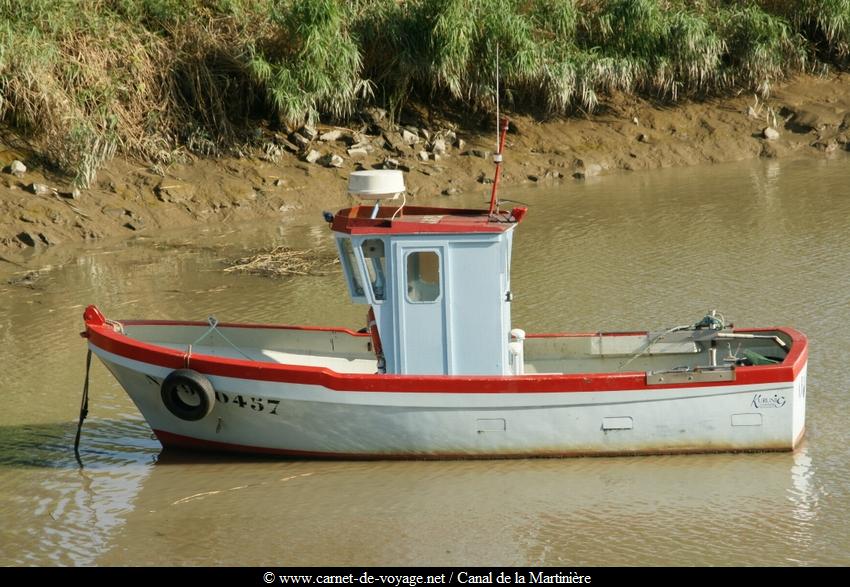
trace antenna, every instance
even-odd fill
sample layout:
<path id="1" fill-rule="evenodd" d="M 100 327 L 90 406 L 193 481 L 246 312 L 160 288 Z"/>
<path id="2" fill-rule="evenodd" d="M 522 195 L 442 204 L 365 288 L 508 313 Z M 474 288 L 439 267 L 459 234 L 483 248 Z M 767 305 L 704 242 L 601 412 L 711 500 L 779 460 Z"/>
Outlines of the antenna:
<path id="1" fill-rule="evenodd" d="M 496 145 L 497 151 L 494 155 L 493 159 L 496 166 L 488 214 L 491 217 L 496 208 L 497 198 L 496 198 L 501 169 L 502 157 L 507 130 L 510 121 L 506 118 L 502 120 L 500 116 L 499 87 L 499 46 L 497 42 L 496 49 L 496 78 L 495 82 L 496 92 L 496 136 L 497 140 Z"/>
<path id="2" fill-rule="evenodd" d="M 500 87 L 499 72 L 500 74 L 499 65 L 499 51 L 500 47 L 497 41 L 496 48 L 496 73 L 495 86 L 496 124 L 496 146 L 497 152 L 500 152 L 499 147 L 499 135 L 500 113 Z"/>

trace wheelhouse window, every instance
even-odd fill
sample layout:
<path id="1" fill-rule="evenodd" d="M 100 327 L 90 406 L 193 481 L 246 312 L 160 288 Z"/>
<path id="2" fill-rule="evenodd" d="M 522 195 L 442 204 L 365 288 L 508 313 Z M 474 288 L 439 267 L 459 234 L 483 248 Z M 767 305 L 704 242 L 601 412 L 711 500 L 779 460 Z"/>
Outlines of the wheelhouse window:
<path id="1" fill-rule="evenodd" d="M 363 297 L 365 294 L 360 272 L 351 242 L 350 238 L 340 238 L 339 242 L 341 253 L 341 258 L 351 294 L 354 297 Z"/>
<path id="2" fill-rule="evenodd" d="M 439 255 L 432 251 L 419 251 L 410 253 L 407 257 L 406 268 L 407 297 L 409 302 L 432 302 L 438 299 L 440 294 L 440 264 Z"/>
<path id="3" fill-rule="evenodd" d="M 361 246 L 364 259 L 368 278 L 375 301 L 382 301 L 386 299 L 386 260 L 384 242 L 380 239 L 365 239 Z"/>

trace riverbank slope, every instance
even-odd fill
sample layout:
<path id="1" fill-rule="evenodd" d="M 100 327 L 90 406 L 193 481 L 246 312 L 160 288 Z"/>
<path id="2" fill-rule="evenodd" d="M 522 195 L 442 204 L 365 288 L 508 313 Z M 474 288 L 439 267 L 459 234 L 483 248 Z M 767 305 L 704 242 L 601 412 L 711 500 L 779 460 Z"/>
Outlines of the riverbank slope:
<path id="1" fill-rule="evenodd" d="M 375 108 L 362 113 L 346 128 L 318 124 L 291 134 L 258 126 L 253 140 L 236 156 L 203 158 L 185 153 L 179 162 L 164 168 L 118 156 L 103 168 L 90 188 L 76 192 L 69 177 L 49 171 L 22 137 L 5 128 L 0 131 L 0 254 L 12 261 L 29 252 L 73 242 L 135 234 L 167 228 L 278 218 L 346 205 L 345 179 L 353 169 L 397 167 L 407 172 L 408 200 L 443 195 L 450 206 L 454 195 L 483 187 L 492 179 L 495 121 L 488 117 L 473 117 L 419 106 L 411 107 L 396 125 Z M 626 95 L 612 95 L 594 115 L 544 120 L 511 115 L 503 180 L 508 185 L 580 181 L 589 177 L 665 167 L 725 162 L 754 158 L 839 156 L 850 145 L 850 74 L 831 74 L 825 77 L 799 76 L 776 88 L 769 99 L 761 100 L 750 94 L 681 103 L 673 107 Z M 14 160 L 24 163 L 27 171 L 13 175 L 10 166 Z M 779 137 L 766 139 L 764 128 L 776 125 Z"/>

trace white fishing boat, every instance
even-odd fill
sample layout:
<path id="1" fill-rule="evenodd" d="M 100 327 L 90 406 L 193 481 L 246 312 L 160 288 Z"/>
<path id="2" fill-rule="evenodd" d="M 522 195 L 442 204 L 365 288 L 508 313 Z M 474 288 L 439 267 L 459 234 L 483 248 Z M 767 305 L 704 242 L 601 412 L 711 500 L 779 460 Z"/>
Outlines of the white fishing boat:
<path id="1" fill-rule="evenodd" d="M 495 198 L 500 156 L 489 210 L 415 207 L 385 203 L 405 191 L 401 171 L 354 171 L 348 184 L 352 194 L 378 202 L 341 210 L 328 218 L 353 303 L 368 305 L 369 326 L 364 333 L 346 329 L 207 322 L 108 320 L 90 305 L 84 315 L 88 345 L 123 386 L 164 446 L 225 451 L 344 458 L 427 458 L 604 455 L 694 452 L 793 450 L 805 431 L 807 340 L 802 333 L 787 327 L 736 329 L 713 312 L 695 324 L 651 332 L 555 334 L 527 334 L 511 322 L 511 250 L 514 231 L 528 211 L 523 206 L 501 211 Z"/>

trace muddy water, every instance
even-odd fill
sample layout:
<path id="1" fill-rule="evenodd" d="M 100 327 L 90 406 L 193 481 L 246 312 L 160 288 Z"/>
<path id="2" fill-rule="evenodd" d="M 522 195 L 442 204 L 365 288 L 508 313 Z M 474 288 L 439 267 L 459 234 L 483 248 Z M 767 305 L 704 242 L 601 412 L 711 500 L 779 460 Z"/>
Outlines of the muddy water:
<path id="1" fill-rule="evenodd" d="M 91 414 L 83 433 L 84 470 L 78 470 L 71 451 L 84 371 L 84 341 L 78 337 L 84 304 L 96 303 L 111 317 L 204 319 L 212 313 L 222 320 L 361 326 L 365 309 L 348 303 L 338 267 L 328 275 L 280 281 L 222 273 L 223 262 L 257 246 L 277 244 L 332 250 L 329 235 L 318 214 L 297 220 L 221 230 L 185 231 L 73 252 L 61 251 L 29 261 L 42 271 L 32 282 L 7 283 L 20 278 L 5 264 L 0 285 L 0 565 L 293 565 L 297 564 L 740 565 L 850 564 L 850 454 L 847 359 L 850 342 L 850 161 L 845 158 L 822 162 L 770 162 L 626 175 L 510 193 L 532 208 L 516 237 L 513 269 L 514 323 L 531 332 L 661 327 L 696 321 L 710 308 L 718 308 L 738 325 L 793 325 L 810 335 L 808 435 L 797 453 L 616 458 L 425 462 L 331 462 L 239 459 L 163 453 L 133 405 L 101 365 L 92 366 Z M 481 204 L 483 192 L 468 197 L 466 204 Z"/>

